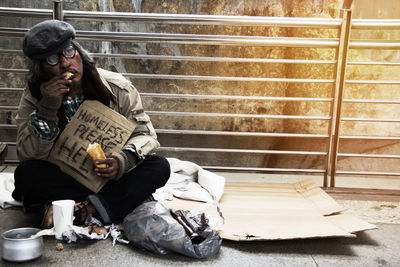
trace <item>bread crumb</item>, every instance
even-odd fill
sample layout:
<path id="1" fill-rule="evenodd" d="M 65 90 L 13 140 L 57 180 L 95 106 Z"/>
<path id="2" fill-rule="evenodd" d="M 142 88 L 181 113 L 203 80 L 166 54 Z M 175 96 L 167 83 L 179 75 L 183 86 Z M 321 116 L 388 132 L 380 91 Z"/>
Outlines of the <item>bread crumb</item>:
<path id="1" fill-rule="evenodd" d="M 63 250 L 63 244 L 61 243 L 57 243 L 56 246 L 56 250 L 59 251 Z"/>

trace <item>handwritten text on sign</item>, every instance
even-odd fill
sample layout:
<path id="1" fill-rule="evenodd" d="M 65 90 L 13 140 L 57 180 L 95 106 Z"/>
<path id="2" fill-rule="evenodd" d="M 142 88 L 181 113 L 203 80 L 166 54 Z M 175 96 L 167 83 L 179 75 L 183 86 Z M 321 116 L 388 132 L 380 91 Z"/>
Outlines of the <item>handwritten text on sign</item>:
<path id="1" fill-rule="evenodd" d="M 106 182 L 106 180 L 96 176 L 93 170 L 94 166 L 89 156 L 86 151 L 87 147 L 90 143 L 99 143 L 105 152 L 118 151 L 123 147 L 136 125 L 131 121 L 97 101 L 92 101 L 86 100 L 80 107 L 59 137 L 50 154 L 49 161 L 55 163 L 65 172 L 93 191 L 97 193 Z"/>

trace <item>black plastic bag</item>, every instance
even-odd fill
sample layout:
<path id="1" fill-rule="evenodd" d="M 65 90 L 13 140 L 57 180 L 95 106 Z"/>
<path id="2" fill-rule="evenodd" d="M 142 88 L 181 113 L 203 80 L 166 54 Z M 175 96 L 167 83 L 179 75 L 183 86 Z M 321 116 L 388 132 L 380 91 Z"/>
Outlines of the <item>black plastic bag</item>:
<path id="1" fill-rule="evenodd" d="M 140 205 L 124 219 L 123 223 L 125 235 L 127 239 L 137 246 L 156 253 L 163 254 L 174 252 L 198 259 L 206 258 L 214 255 L 218 253 L 222 242 L 222 240 L 217 231 L 211 229 L 208 225 L 204 214 L 194 217 L 190 217 L 188 211 L 181 211 L 169 210 L 160 203 L 156 201 L 152 201 Z"/>

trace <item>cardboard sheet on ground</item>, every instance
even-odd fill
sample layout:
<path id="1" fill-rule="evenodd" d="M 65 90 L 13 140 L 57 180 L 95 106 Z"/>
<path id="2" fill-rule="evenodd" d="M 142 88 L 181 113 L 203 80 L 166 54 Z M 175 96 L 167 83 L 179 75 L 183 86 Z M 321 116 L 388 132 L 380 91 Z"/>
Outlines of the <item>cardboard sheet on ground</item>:
<path id="1" fill-rule="evenodd" d="M 222 197 L 218 205 L 205 205 L 198 202 L 178 199 L 163 202 L 165 206 L 169 208 L 198 211 L 203 209 L 207 216 L 211 218 L 222 217 L 221 224 L 212 227 L 218 230 L 222 238 L 237 241 L 264 240 L 291 239 L 340 236 L 347 237 L 354 237 L 355 232 L 377 228 L 376 226 L 355 217 L 346 213 L 340 213 L 345 210 L 332 198 L 316 185 L 312 179 L 307 179 L 293 184 L 269 183 L 227 183 Z"/>

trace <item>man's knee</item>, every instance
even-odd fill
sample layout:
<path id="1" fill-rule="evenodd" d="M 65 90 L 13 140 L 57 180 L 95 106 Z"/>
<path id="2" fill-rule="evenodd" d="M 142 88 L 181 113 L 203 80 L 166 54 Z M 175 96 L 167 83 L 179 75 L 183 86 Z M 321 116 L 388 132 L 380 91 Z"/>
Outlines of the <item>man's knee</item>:
<path id="1" fill-rule="evenodd" d="M 167 159 L 163 156 L 155 154 L 154 156 L 156 156 L 158 160 L 158 167 L 164 174 L 165 175 L 169 178 L 170 174 L 170 165 Z"/>
<path id="2" fill-rule="evenodd" d="M 14 183 L 16 188 L 26 188 L 28 189 L 32 187 L 30 186 L 35 186 L 35 184 L 40 177 L 45 175 L 46 170 L 47 166 L 46 167 L 46 162 L 42 160 L 30 159 L 31 160 L 26 160 L 20 163 L 15 170 L 14 175 Z"/>
<path id="3" fill-rule="evenodd" d="M 158 181 L 157 180 L 158 186 L 156 187 L 160 187 L 165 185 L 168 180 L 170 176 L 170 165 L 167 159 L 163 156 L 157 154 L 153 154 L 148 157 L 148 158 L 152 163 L 152 167 L 155 173 L 157 173 Z"/>
<path id="4" fill-rule="evenodd" d="M 33 160 L 27 160 L 20 163 L 15 170 L 14 175 L 14 181 L 16 185 L 19 184 L 23 183 L 26 180 L 30 173 L 32 174 L 31 166 L 33 165 L 31 161 Z"/>
<path id="5" fill-rule="evenodd" d="M 29 166 L 31 166 L 32 165 L 28 162 L 29 160 L 20 163 L 16 168 L 14 172 L 14 183 L 15 187 L 12 194 L 13 198 L 19 201 L 21 201 L 23 193 L 24 192 L 26 188 L 30 188 L 29 181 L 30 181 L 29 176 L 30 171 L 29 170 Z"/>

